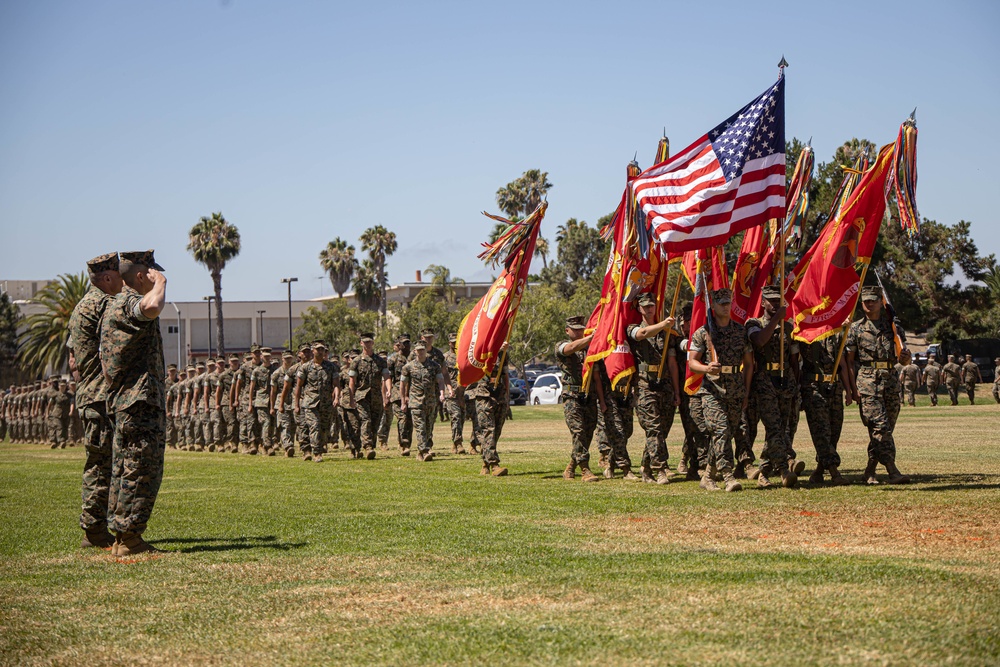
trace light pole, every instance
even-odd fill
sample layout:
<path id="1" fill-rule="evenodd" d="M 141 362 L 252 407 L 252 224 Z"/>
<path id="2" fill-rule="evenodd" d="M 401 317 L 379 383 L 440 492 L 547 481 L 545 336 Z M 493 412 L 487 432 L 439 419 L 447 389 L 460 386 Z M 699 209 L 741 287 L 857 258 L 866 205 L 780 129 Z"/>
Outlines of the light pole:
<path id="1" fill-rule="evenodd" d="M 288 339 L 287 348 L 291 350 L 292 344 L 293 331 L 292 322 L 292 314 L 291 291 L 291 283 L 299 280 L 295 277 L 289 278 L 282 278 L 280 282 L 288 284 Z"/>
<path id="2" fill-rule="evenodd" d="M 172 307 L 175 309 L 177 318 L 177 361 L 178 369 L 182 368 L 181 355 L 181 313 L 175 303 L 171 302 Z"/>
<path id="3" fill-rule="evenodd" d="M 212 296 L 207 296 L 202 298 L 207 302 L 208 312 L 208 357 L 212 357 L 213 340 L 212 337 L 212 323 L 211 306 L 216 297 Z"/>
<path id="4" fill-rule="evenodd" d="M 266 312 L 266 310 L 257 310 L 258 318 L 258 344 L 262 346 L 264 345 L 263 336 L 263 325 L 262 320 L 263 316 Z"/>

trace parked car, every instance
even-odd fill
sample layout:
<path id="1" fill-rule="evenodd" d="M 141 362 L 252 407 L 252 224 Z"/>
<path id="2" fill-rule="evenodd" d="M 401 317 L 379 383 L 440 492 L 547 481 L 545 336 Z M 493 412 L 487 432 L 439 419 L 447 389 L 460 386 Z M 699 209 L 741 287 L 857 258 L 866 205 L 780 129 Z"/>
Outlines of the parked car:
<path id="1" fill-rule="evenodd" d="M 561 403 L 563 386 L 560 374 L 554 373 L 546 373 L 538 377 L 533 384 L 530 394 L 530 401 L 532 405 L 552 404 Z"/>
<path id="2" fill-rule="evenodd" d="M 517 380 L 511 379 L 509 387 L 509 401 L 510 405 L 525 405 L 527 401 L 527 393 L 524 385 L 524 381 L 519 379 Z"/>

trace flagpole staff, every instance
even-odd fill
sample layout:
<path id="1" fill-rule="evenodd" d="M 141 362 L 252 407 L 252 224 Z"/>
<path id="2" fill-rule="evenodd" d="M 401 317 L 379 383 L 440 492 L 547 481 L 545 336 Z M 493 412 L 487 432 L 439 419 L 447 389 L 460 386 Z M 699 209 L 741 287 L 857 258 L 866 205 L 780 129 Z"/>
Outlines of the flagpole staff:
<path id="1" fill-rule="evenodd" d="M 842 326 L 844 332 L 838 350 L 833 370 L 835 377 L 839 370 L 839 366 L 846 344 L 846 330 L 854 318 L 856 311 L 858 302 L 860 299 L 860 291 L 863 286 L 869 265 L 869 261 L 863 264 L 859 284 L 859 297 L 856 301 L 849 317 Z"/>
<path id="2" fill-rule="evenodd" d="M 678 271 L 678 275 L 673 296 L 669 317 L 673 318 L 675 316 L 681 288 L 681 282 L 683 278 L 683 271 Z M 667 347 L 671 335 L 674 331 L 672 326 L 666 335 L 665 342 L 657 372 L 658 379 L 662 381 L 665 362 L 667 355 Z"/>
<path id="3" fill-rule="evenodd" d="M 503 348 L 497 361 L 497 366 L 502 372 L 506 372 L 505 367 L 509 344 L 509 340 L 512 333 L 517 314 L 519 313 L 520 307 L 512 316 Z M 518 281 L 521 274 L 521 270 L 526 253 L 527 242 L 520 251 L 517 269 L 514 275 Z M 494 388 L 499 385 L 501 373 L 497 373 L 493 382 Z M 514 289 L 518 289 L 518 284 L 515 282 Z M 522 293 L 521 298 L 524 298 Z"/>
<path id="4" fill-rule="evenodd" d="M 776 222 L 779 232 L 780 237 L 779 242 L 780 255 L 779 284 L 781 292 L 779 304 L 782 308 L 786 305 L 785 298 L 785 239 L 784 220 L 779 223 Z M 784 380 L 785 373 L 784 356 L 785 344 L 785 337 L 784 318 L 779 324 L 780 329 L 779 348 L 779 367 L 780 377 Z M 783 70 L 789 65 L 783 55 L 778 63 L 779 73 L 779 77 L 783 77 Z"/>

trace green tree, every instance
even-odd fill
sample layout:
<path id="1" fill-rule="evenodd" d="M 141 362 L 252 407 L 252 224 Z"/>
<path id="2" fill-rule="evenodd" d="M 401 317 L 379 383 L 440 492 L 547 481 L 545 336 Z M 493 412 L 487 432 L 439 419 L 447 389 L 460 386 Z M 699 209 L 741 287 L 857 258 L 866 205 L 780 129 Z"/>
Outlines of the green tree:
<path id="1" fill-rule="evenodd" d="M 519 367 L 536 358 L 554 359 L 554 346 L 565 337 L 565 319 L 574 315 L 589 317 L 600 298 L 600 288 L 590 283 L 584 283 L 568 299 L 555 287 L 547 285 L 528 286 L 522 299 L 509 340 L 508 361 Z"/>
<path id="2" fill-rule="evenodd" d="M 539 277 L 541 281 L 556 288 L 566 297 L 571 296 L 583 282 L 591 282 L 598 287 L 603 277 L 603 271 L 606 266 L 609 243 L 601 239 L 598 228 L 591 227 L 584 221 L 570 218 L 567 222 L 557 228 L 556 239 L 556 260 L 542 271 Z"/>
<path id="3" fill-rule="evenodd" d="M 359 309 L 363 311 L 374 311 L 378 309 L 380 301 L 380 291 L 375 264 L 371 259 L 365 259 L 355 271 L 352 283 Z"/>
<path id="4" fill-rule="evenodd" d="M 373 310 L 362 310 L 348 306 L 344 299 L 328 301 L 323 307 L 310 307 L 303 315 L 302 323 L 293 334 L 297 345 L 323 339 L 332 351 L 340 353 L 360 346 L 359 333 L 377 330 L 378 314 Z M 384 332 L 379 330 L 377 344 L 381 346 L 385 344 Z"/>
<path id="5" fill-rule="evenodd" d="M 229 223 L 220 212 L 215 212 L 209 217 L 204 216 L 190 229 L 187 250 L 192 253 L 195 260 L 207 268 L 212 278 L 215 298 L 217 338 L 217 355 L 225 356 L 224 326 L 222 292 L 222 272 L 228 262 L 237 257 L 241 249 L 241 241 L 239 232 L 236 226 Z"/>
<path id="6" fill-rule="evenodd" d="M 393 329 L 396 334 L 404 332 L 414 337 L 424 328 L 429 328 L 435 331 L 438 337 L 436 344 L 447 346 L 447 333 L 456 333 L 462 319 L 471 309 L 474 304 L 473 300 L 464 300 L 450 306 L 431 290 L 422 290 L 409 305 L 391 304 L 395 322 Z"/>
<path id="7" fill-rule="evenodd" d="M 496 200 L 499 207 L 511 221 L 521 220 L 531 214 L 538 206 L 545 197 L 552 185 L 548 180 L 548 173 L 535 169 L 530 169 L 517 178 L 498 190 L 496 194 Z M 533 256 L 541 256 L 543 263 L 543 267 L 547 267 L 547 259 L 549 252 L 549 246 L 547 240 L 539 235 Z M 498 225 L 493 228 L 492 241 L 496 239 L 498 228 L 503 229 Z"/>
<path id="8" fill-rule="evenodd" d="M 17 331 L 21 318 L 20 313 L 7 294 L 3 292 L 0 296 L 0 389 L 21 382 L 23 374 L 20 369 L 17 362 L 18 348 L 18 340 Z"/>
<path id="9" fill-rule="evenodd" d="M 364 231 L 360 238 L 363 250 L 367 251 L 374 264 L 376 280 L 380 290 L 380 296 L 378 305 L 382 323 L 384 324 L 386 313 L 387 301 L 386 290 L 387 286 L 386 273 L 386 257 L 391 256 L 397 249 L 396 233 L 388 231 L 383 225 L 377 225 Z"/>
<path id="10" fill-rule="evenodd" d="M 68 339 L 68 326 L 73 310 L 89 289 L 90 284 L 86 272 L 77 275 L 63 274 L 37 293 L 30 301 L 40 306 L 42 311 L 28 316 L 24 321 L 26 328 L 19 337 L 20 350 L 19 361 L 23 370 L 33 377 L 39 377 L 47 371 L 61 372 L 67 369 L 69 356 Z"/>
<path id="11" fill-rule="evenodd" d="M 465 279 L 459 278 L 453 278 L 449 269 L 441 265 L 431 265 L 426 268 L 425 272 L 432 277 L 431 283 L 433 290 L 430 292 L 443 298 L 449 306 L 453 306 L 456 302 L 456 292 L 454 288 L 455 285 L 466 285 Z"/>
<path id="12" fill-rule="evenodd" d="M 332 284 L 334 291 L 342 298 L 345 291 L 350 287 L 352 278 L 359 265 L 355 255 L 355 249 L 353 245 L 348 245 L 347 242 L 338 237 L 329 243 L 319 256 L 321 266 L 328 275 Z"/>

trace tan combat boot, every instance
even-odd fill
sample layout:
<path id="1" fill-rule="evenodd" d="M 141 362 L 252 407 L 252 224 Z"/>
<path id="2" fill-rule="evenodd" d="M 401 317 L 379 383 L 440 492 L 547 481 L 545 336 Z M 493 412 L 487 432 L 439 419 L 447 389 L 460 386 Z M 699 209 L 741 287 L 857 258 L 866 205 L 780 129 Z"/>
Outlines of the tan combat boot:
<path id="1" fill-rule="evenodd" d="M 374 460 L 376 457 L 376 452 L 374 448 L 371 448 L 367 453 L 365 458 L 368 460 Z"/>
<path id="2" fill-rule="evenodd" d="M 722 480 L 722 475 L 719 473 L 715 464 L 710 464 L 708 470 L 709 473 L 712 479 L 717 482 Z"/>
<path id="3" fill-rule="evenodd" d="M 788 463 L 790 471 L 798 477 L 804 472 L 806 466 L 805 461 L 794 459 L 790 459 Z"/>
<path id="4" fill-rule="evenodd" d="M 700 487 L 708 491 L 718 491 L 719 489 L 714 480 L 712 476 L 707 469 L 703 475 L 699 484 Z"/>
<path id="5" fill-rule="evenodd" d="M 323 459 L 322 454 L 316 454 L 312 457 L 313 462 L 319 463 L 323 462 Z"/>
<path id="6" fill-rule="evenodd" d="M 410 456 L 411 451 L 409 446 L 406 446 L 402 448 L 401 452 L 401 456 L 407 457 Z"/>
<path id="7" fill-rule="evenodd" d="M 503 476 L 508 476 L 508 469 L 499 465 L 495 465 L 491 467 L 490 475 L 498 477 Z"/>
<path id="8" fill-rule="evenodd" d="M 134 533 L 119 533 L 117 540 L 117 550 L 113 550 L 113 556 L 122 557 L 144 553 L 156 553 L 160 551 L 144 541 L 140 534 Z"/>
<path id="9" fill-rule="evenodd" d="M 486 476 L 490 475 L 490 466 L 484 463 L 480 473 L 481 475 Z"/>
<path id="10" fill-rule="evenodd" d="M 723 471 L 723 476 L 725 483 L 725 492 L 735 492 L 742 491 L 742 486 L 730 470 Z"/>
<path id="11" fill-rule="evenodd" d="M 885 466 L 889 475 L 888 484 L 906 484 L 910 483 L 910 478 L 899 471 L 894 462 L 891 462 Z"/>
<path id="12" fill-rule="evenodd" d="M 457 452 L 456 453 L 460 455 L 463 455 L 468 454 L 467 453 L 462 443 L 456 443 Z"/>
<path id="13" fill-rule="evenodd" d="M 795 473 L 791 470 L 782 469 L 780 472 L 783 487 L 791 489 L 798 487 L 798 479 Z"/>
<path id="14" fill-rule="evenodd" d="M 653 477 L 651 468 L 645 465 L 641 466 L 641 478 L 642 482 L 647 483 L 656 483 L 656 479 Z"/>
<path id="15" fill-rule="evenodd" d="M 451 452 L 453 455 L 457 455 L 459 453 L 457 444 L 453 443 L 452 447 Z"/>
<path id="16" fill-rule="evenodd" d="M 628 481 L 639 482 L 641 481 L 641 477 L 637 476 L 632 472 L 630 467 L 623 469 L 623 479 Z"/>
<path id="17" fill-rule="evenodd" d="M 285 451 L 286 458 L 291 458 L 295 457 L 294 450 L 290 448 Z"/>
<path id="18" fill-rule="evenodd" d="M 688 473 L 688 468 L 686 460 L 682 458 L 679 462 L 677 466 L 677 474 L 685 477 Z"/>
<path id="19" fill-rule="evenodd" d="M 769 480 L 766 473 L 764 469 L 759 469 L 758 474 L 756 478 L 758 488 L 768 489 L 774 487 Z"/>
<path id="20" fill-rule="evenodd" d="M 85 535 L 81 543 L 81 548 L 89 548 L 93 547 L 104 548 L 113 546 L 115 542 L 114 536 L 103 527 L 95 527 L 85 531 Z"/>
<path id="21" fill-rule="evenodd" d="M 871 485 L 878 485 L 879 483 L 876 474 L 877 461 L 874 459 L 869 459 L 869 460 L 863 475 L 866 484 Z"/>
<path id="22" fill-rule="evenodd" d="M 811 484 L 818 485 L 823 483 L 824 479 L 824 465 L 817 465 L 815 470 L 808 479 L 808 482 Z"/>
<path id="23" fill-rule="evenodd" d="M 303 454 L 303 461 L 307 462 L 311 462 L 312 461 L 312 457 L 311 453 L 307 452 Z"/>
<path id="24" fill-rule="evenodd" d="M 576 461 L 571 461 L 567 466 L 563 473 L 563 478 L 569 480 L 573 480 L 575 477 L 575 472 L 577 465 Z"/>
<path id="25" fill-rule="evenodd" d="M 424 454 L 423 461 L 425 462 L 429 462 L 433 460 L 434 458 L 434 453 L 429 451 L 428 452 Z"/>
<path id="26" fill-rule="evenodd" d="M 843 477 L 836 466 L 828 466 L 828 472 L 830 473 L 831 481 L 832 486 L 845 486 L 850 484 L 847 479 Z"/>
<path id="27" fill-rule="evenodd" d="M 756 480 L 760 474 L 760 470 L 750 462 L 745 465 L 745 470 L 746 476 L 748 480 Z"/>
<path id="28" fill-rule="evenodd" d="M 657 474 L 655 482 L 660 485 L 665 485 L 669 483 L 671 476 L 669 470 L 665 469 L 661 469 Z"/>
<path id="29" fill-rule="evenodd" d="M 596 475 L 586 466 L 581 466 L 582 480 L 584 482 L 596 482 L 600 481 L 600 477 Z"/>

